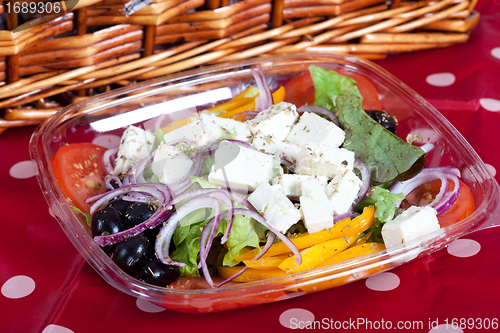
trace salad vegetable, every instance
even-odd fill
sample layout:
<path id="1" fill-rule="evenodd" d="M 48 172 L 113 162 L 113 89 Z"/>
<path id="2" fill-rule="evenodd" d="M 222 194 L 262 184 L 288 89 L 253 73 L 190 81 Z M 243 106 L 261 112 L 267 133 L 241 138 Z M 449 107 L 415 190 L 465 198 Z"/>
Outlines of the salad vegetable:
<path id="1" fill-rule="evenodd" d="M 474 210 L 474 201 L 458 170 L 453 168 L 424 168 L 428 146 L 421 148 L 405 142 L 394 134 L 397 121 L 383 112 L 375 89 L 365 77 L 310 66 L 310 71 L 273 90 L 260 67 L 250 69 L 256 83 L 230 100 L 152 133 L 137 126 L 129 126 L 124 132 L 119 147 L 107 150 L 91 144 L 69 144 L 60 148 L 53 161 L 53 168 L 64 192 L 82 213 L 91 215 L 91 229 L 94 240 L 124 272 L 147 283 L 178 288 L 219 287 L 229 284 L 285 276 L 369 254 L 416 238 L 462 219 Z M 185 277 L 205 279 L 188 287 L 179 282 Z M 341 279 L 324 285 L 342 284 L 351 280 Z"/>

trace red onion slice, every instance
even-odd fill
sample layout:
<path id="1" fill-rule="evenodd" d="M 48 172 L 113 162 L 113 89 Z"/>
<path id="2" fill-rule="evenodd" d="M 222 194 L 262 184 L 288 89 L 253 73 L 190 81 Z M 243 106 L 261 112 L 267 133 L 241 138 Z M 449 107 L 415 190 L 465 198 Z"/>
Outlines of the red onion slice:
<path id="1" fill-rule="evenodd" d="M 113 161 L 111 161 L 111 158 L 115 159 L 116 159 L 116 157 L 114 158 L 112 157 L 118 152 L 119 148 L 117 147 L 118 148 L 113 148 L 106 150 L 102 157 L 102 162 L 105 170 L 107 174 L 111 174 L 114 170 L 113 165 Z"/>
<path id="2" fill-rule="evenodd" d="M 369 189 L 370 185 L 370 173 L 368 169 L 364 163 L 360 160 L 360 159 L 356 158 L 355 159 L 353 167 L 359 170 L 361 174 L 361 178 L 362 182 L 360 189 L 359 189 L 357 197 L 354 202 L 352 206 L 354 207 L 364 200 Z"/>
<path id="3" fill-rule="evenodd" d="M 170 197 L 166 197 L 166 192 L 160 190 L 152 184 L 141 184 L 139 185 L 135 184 L 131 184 L 107 192 L 101 196 L 91 205 L 90 210 L 91 215 L 100 207 L 108 203 L 115 198 L 122 195 L 126 195 L 130 192 L 138 192 L 153 196 L 157 199 L 161 199 L 164 202 L 170 201 Z M 87 204 L 95 200 L 93 198 L 86 199 Z"/>
<path id="4" fill-rule="evenodd" d="M 441 215 L 449 209 L 454 203 L 458 197 L 460 191 L 460 187 L 458 178 L 461 172 L 458 169 L 449 167 L 439 167 L 437 168 L 428 168 L 421 171 L 418 175 L 411 179 L 406 181 L 393 183 L 389 188 L 390 192 L 394 194 L 401 193 L 406 196 L 415 188 L 426 183 L 439 179 L 441 182 L 440 191 L 429 206 L 437 210 L 437 216 Z M 454 188 L 451 192 L 447 192 L 448 184 L 449 184 L 448 179 L 452 180 L 455 184 Z M 399 207 L 400 202 L 395 205 Z"/>
<path id="5" fill-rule="evenodd" d="M 296 257 L 296 262 L 299 266 L 302 262 L 302 258 L 300 252 L 293 242 L 291 241 L 284 235 L 278 230 L 271 226 L 261 214 L 255 211 L 245 209 L 238 208 L 234 209 L 234 214 L 249 216 L 264 226 L 277 236 L 289 248 Z"/>
<path id="6" fill-rule="evenodd" d="M 215 223 L 217 224 L 220 217 L 220 202 L 215 198 L 204 196 L 197 196 L 199 197 L 192 198 L 177 208 L 175 213 L 171 215 L 159 232 L 155 244 L 155 252 L 159 260 L 166 265 L 172 265 L 172 261 L 169 257 L 169 249 L 172 237 L 174 232 L 182 218 L 194 211 L 201 208 L 210 208 L 214 210 L 214 214 L 216 218 Z"/>
<path id="7" fill-rule="evenodd" d="M 276 238 L 276 236 L 273 232 L 269 232 L 266 243 L 260 254 L 256 256 L 253 260 L 259 260 L 269 249 L 273 244 Z M 217 288 L 233 280 L 237 277 L 243 274 L 248 268 L 248 266 L 245 266 L 244 268 L 240 270 L 240 271 L 222 282 L 216 286 Z"/>
<path id="8" fill-rule="evenodd" d="M 326 108 L 320 106 L 312 105 L 304 105 L 300 107 L 297 110 L 299 113 L 308 112 L 314 113 L 326 116 L 332 122 L 336 125 L 336 126 L 341 127 L 337 116 L 330 110 Z"/>

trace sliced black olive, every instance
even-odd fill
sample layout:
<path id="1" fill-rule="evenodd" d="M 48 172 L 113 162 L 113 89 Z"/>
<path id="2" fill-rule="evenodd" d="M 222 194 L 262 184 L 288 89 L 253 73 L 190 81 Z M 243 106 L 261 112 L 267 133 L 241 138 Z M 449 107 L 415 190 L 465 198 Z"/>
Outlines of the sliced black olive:
<path id="1" fill-rule="evenodd" d="M 91 229 L 93 237 L 98 236 L 113 234 L 120 232 L 124 230 L 124 226 L 121 217 L 119 213 L 115 208 L 111 207 L 106 207 L 94 213 L 91 220 Z"/>
<path id="2" fill-rule="evenodd" d="M 126 225 L 129 227 L 132 227 L 141 223 L 147 220 L 153 215 L 156 210 L 156 206 L 150 203 L 140 202 L 136 202 L 127 207 L 124 217 Z"/>
<path id="3" fill-rule="evenodd" d="M 378 110 L 365 110 L 366 113 L 374 120 L 388 130 L 395 134 L 397 125 L 395 119 L 390 115 L 387 112 Z"/>
<path id="4" fill-rule="evenodd" d="M 150 243 L 149 239 L 143 235 L 139 235 L 127 239 L 117 245 L 111 257 L 112 260 L 126 273 L 132 276 L 136 274 L 144 261 L 149 251 Z"/>
<path id="5" fill-rule="evenodd" d="M 180 276 L 180 272 L 178 268 L 173 266 L 165 265 L 156 259 L 150 259 L 143 264 L 139 270 L 138 275 L 138 279 L 143 282 L 158 286 L 164 287 L 177 280 Z"/>

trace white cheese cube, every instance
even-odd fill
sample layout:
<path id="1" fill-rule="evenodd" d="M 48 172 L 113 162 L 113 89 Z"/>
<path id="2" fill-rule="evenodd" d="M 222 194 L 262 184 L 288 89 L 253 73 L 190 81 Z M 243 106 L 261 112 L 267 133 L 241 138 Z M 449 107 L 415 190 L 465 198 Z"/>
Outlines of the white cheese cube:
<path id="1" fill-rule="evenodd" d="M 253 136 L 257 136 L 258 134 L 267 135 L 272 135 L 279 140 L 285 140 L 293 125 L 299 119 L 299 115 L 294 104 L 285 102 L 281 102 L 259 113 L 258 113 L 256 117 L 246 122 Z"/>
<path id="2" fill-rule="evenodd" d="M 150 131 L 146 131 L 138 127 L 130 125 L 124 132 L 120 141 L 119 149 L 117 155 L 118 156 L 115 162 L 114 174 L 118 175 L 126 172 L 134 165 L 141 160 L 148 156 L 151 152 L 155 137 Z"/>
<path id="3" fill-rule="evenodd" d="M 272 153 L 278 152 L 278 153 L 289 161 L 295 164 L 297 160 L 300 150 L 300 146 L 295 144 L 291 144 L 276 138 L 272 135 L 266 135 L 258 134 L 253 138 L 252 145 L 262 151 Z"/>
<path id="4" fill-rule="evenodd" d="M 193 146 L 202 146 L 206 144 L 206 142 L 202 125 L 201 120 L 195 118 L 195 120 L 183 126 L 164 134 L 164 139 L 167 144 L 180 140 L 186 140 L 189 142 L 186 144 Z"/>
<path id="5" fill-rule="evenodd" d="M 249 129 L 247 124 L 233 119 L 224 118 L 218 117 L 213 114 L 201 113 L 200 117 L 201 117 L 202 124 L 205 135 L 206 143 L 212 143 L 224 139 L 229 139 L 229 138 L 246 142 L 250 142 L 252 140 L 252 136 Z"/>
<path id="6" fill-rule="evenodd" d="M 333 178 L 326 188 L 326 193 L 334 210 L 335 215 L 340 215 L 346 213 L 350 208 L 357 196 L 361 187 L 362 181 L 358 178 L 354 172 L 348 170 L 341 174 L 340 174 Z"/>
<path id="7" fill-rule="evenodd" d="M 208 176 L 208 180 L 214 184 L 242 191 L 254 191 L 260 184 L 268 182 L 270 177 L 273 165 L 272 164 L 273 156 L 237 144 L 229 141 L 221 141 L 214 155 L 214 163 Z"/>
<path id="8" fill-rule="evenodd" d="M 304 145 L 299 152 L 299 156 L 296 167 L 296 172 L 299 174 L 313 175 L 320 176 L 325 176 L 331 179 L 338 175 L 343 173 L 348 170 L 352 172 L 355 157 L 353 152 L 350 151 L 343 148 L 337 148 L 321 143 L 313 143 L 311 142 Z"/>
<path id="9" fill-rule="evenodd" d="M 287 231 L 291 226 L 299 221 L 301 217 L 301 214 L 291 201 L 280 191 L 279 186 L 272 186 L 265 182 L 258 186 L 254 192 L 248 197 L 249 202 L 263 215 L 267 222 L 279 231 L 283 233 Z"/>
<path id="10" fill-rule="evenodd" d="M 330 121 L 321 117 L 314 113 L 308 112 L 304 112 L 301 116 L 298 123 L 293 128 L 286 138 L 288 142 L 301 145 L 311 142 L 320 143 L 324 143 L 334 147 L 339 147 L 344 142 L 345 134 L 343 130 Z"/>
<path id="11" fill-rule="evenodd" d="M 309 179 L 317 179 L 322 186 L 326 186 L 328 182 L 328 178 L 324 176 L 315 176 L 292 174 L 283 174 L 283 175 L 276 177 L 272 180 L 272 184 L 275 185 L 279 184 L 281 187 L 281 191 L 287 196 L 296 197 L 300 197 L 302 194 L 302 184 Z"/>
<path id="12" fill-rule="evenodd" d="M 304 217 L 304 223 L 309 233 L 314 233 L 333 226 L 333 209 L 323 187 L 318 180 L 311 177 L 311 178 L 302 183 L 302 196 L 299 198 Z"/>
<path id="13" fill-rule="evenodd" d="M 424 207 L 412 206 L 392 220 L 384 224 L 382 228 L 382 235 L 386 248 L 390 248 L 415 239 L 440 229 L 439 222 L 437 218 L 437 211 L 433 208 L 428 206 Z"/>
<path id="14" fill-rule="evenodd" d="M 157 148 L 151 167 L 154 174 L 159 177 L 160 182 L 167 185 L 172 185 L 181 182 L 189 176 L 191 169 L 193 165 L 193 161 L 181 150 L 173 146 L 169 146 L 163 143 Z"/>
<path id="15" fill-rule="evenodd" d="M 307 229 L 308 233 L 314 233 L 326 229 L 333 227 L 333 216 L 331 212 L 320 202 L 312 198 L 301 196 L 299 200 L 300 200 L 301 208 L 303 215 L 304 224 Z"/>

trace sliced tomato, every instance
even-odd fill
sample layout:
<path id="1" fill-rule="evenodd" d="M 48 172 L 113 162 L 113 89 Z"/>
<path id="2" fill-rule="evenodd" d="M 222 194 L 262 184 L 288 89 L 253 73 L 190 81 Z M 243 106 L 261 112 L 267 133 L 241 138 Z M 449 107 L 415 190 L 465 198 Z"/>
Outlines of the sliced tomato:
<path id="1" fill-rule="evenodd" d="M 314 105 L 315 99 L 315 90 L 312 78 L 309 72 L 303 74 L 290 80 L 285 86 L 285 101 L 294 104 L 298 107 L 306 104 L 310 105 Z M 364 110 L 382 110 L 381 105 L 376 88 L 374 86 L 367 78 L 361 75 L 343 71 L 339 71 L 340 74 L 348 76 L 354 79 L 358 84 L 358 88 L 363 98 L 363 104 L 362 106 Z"/>
<path id="2" fill-rule="evenodd" d="M 292 79 L 285 85 L 285 101 L 293 104 L 297 106 L 297 108 L 303 105 L 314 105 L 315 99 L 315 90 L 312 78 L 309 72 L 305 73 Z"/>
<path id="3" fill-rule="evenodd" d="M 90 143 L 74 143 L 62 146 L 57 152 L 52 162 L 53 170 L 61 188 L 64 193 L 74 204 L 77 208 L 88 214 L 91 206 L 85 202 L 88 198 L 106 191 L 104 180 L 106 173 L 102 163 L 102 156 L 107 149 Z"/>
<path id="4" fill-rule="evenodd" d="M 454 204 L 444 213 L 438 217 L 441 227 L 446 227 L 467 217 L 474 211 L 474 199 L 470 190 L 466 184 L 460 180 L 460 193 Z M 439 192 L 441 184 L 441 180 L 436 180 L 425 184 L 424 184 L 416 188 L 407 195 L 402 205 L 403 208 L 412 205 L 418 205 L 425 206 L 431 202 Z M 452 183 L 448 186 L 447 190 L 450 191 L 454 188 L 454 184 Z"/>
<path id="5" fill-rule="evenodd" d="M 475 208 L 473 195 L 467 185 L 460 180 L 460 193 L 456 201 L 453 206 L 444 213 L 438 217 L 439 222 L 441 227 L 445 227 L 463 219 L 472 214 Z"/>

